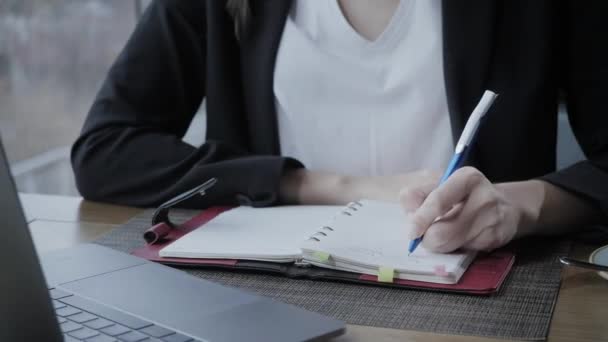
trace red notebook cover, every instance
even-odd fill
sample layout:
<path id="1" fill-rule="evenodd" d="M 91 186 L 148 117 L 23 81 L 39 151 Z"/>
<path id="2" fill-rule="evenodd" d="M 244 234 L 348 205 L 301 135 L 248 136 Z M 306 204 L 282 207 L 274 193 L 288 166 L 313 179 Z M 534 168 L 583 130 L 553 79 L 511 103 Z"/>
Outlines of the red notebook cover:
<path id="1" fill-rule="evenodd" d="M 513 253 L 499 250 L 491 253 L 478 255 L 456 284 L 442 284 L 399 279 L 394 279 L 392 283 L 379 282 L 376 276 L 324 269 L 313 267 L 322 274 L 313 278 L 323 278 L 371 284 L 454 292 L 460 292 L 472 294 L 490 294 L 496 292 L 502 285 L 513 265 L 515 257 Z M 246 264 L 246 270 L 255 269 L 255 261 L 231 259 L 170 258 L 158 256 L 160 249 L 211 220 L 222 212 L 231 209 L 227 207 L 215 207 L 204 211 L 175 229 L 171 229 L 168 225 L 162 223 L 148 229 L 143 236 L 147 243 L 144 247 L 132 251 L 132 254 L 149 260 L 169 265 L 184 266 L 217 267 L 239 270 L 239 264 Z M 260 270 L 266 270 L 260 265 L 269 264 L 268 262 L 259 262 Z M 301 276 L 303 272 L 298 272 Z"/>

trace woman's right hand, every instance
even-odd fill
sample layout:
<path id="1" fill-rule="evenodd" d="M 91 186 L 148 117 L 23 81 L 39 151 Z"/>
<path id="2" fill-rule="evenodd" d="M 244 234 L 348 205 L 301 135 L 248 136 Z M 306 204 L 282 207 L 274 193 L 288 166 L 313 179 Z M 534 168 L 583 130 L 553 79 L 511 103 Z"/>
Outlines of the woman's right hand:
<path id="1" fill-rule="evenodd" d="M 402 191 L 412 188 L 424 188 L 437 186 L 441 175 L 437 172 L 426 170 L 422 170 L 408 173 L 386 176 L 362 177 L 341 175 L 325 172 L 312 171 L 304 169 L 298 169 L 287 172 L 282 178 L 280 192 L 281 202 L 296 204 L 311 204 L 342 205 L 356 200 L 367 199 L 397 202 Z"/>

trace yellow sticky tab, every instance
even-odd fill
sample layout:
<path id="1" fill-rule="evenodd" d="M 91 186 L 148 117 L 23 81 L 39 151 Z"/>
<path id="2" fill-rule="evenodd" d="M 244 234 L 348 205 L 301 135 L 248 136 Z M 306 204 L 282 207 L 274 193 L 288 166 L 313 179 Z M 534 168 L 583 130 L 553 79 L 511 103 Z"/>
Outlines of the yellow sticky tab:
<path id="1" fill-rule="evenodd" d="M 329 260 L 330 256 L 330 254 L 326 252 L 320 251 L 315 251 L 313 254 L 313 255 L 318 261 L 322 262 L 326 262 Z"/>
<path id="2" fill-rule="evenodd" d="M 378 280 L 379 282 L 383 282 L 392 283 L 394 278 L 394 268 L 388 267 L 379 267 L 378 274 Z"/>

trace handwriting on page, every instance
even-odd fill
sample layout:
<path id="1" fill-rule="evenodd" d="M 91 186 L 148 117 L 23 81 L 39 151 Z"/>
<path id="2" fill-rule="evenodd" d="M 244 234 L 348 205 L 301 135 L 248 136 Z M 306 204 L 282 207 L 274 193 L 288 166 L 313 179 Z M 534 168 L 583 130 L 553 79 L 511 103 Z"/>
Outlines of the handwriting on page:
<path id="1" fill-rule="evenodd" d="M 350 216 L 346 215 L 338 215 L 331 225 L 334 231 L 326 237 L 315 243 L 313 247 L 331 254 L 335 260 L 339 260 L 354 267 L 364 267 L 368 268 L 387 267 L 404 272 L 432 274 L 443 276 L 458 268 L 464 257 L 462 254 L 442 254 L 434 253 L 426 249 L 422 245 L 408 257 L 408 246 L 410 242 L 409 233 L 413 226 L 398 204 L 372 201 L 364 201 L 362 206 Z"/>
<path id="2" fill-rule="evenodd" d="M 391 252 L 389 248 L 374 248 L 358 246 L 346 246 L 344 247 L 337 247 L 333 249 L 335 253 L 342 255 L 347 258 L 358 260 L 368 263 L 373 264 L 401 265 L 405 264 L 412 265 L 420 265 L 420 266 L 429 264 L 429 260 L 422 254 L 408 256 L 406 250 L 401 250 L 400 253 Z"/>
<path id="3" fill-rule="evenodd" d="M 356 246 L 352 246 L 350 247 L 344 247 L 345 251 L 356 254 L 374 258 L 377 257 L 383 257 L 384 255 L 382 251 L 364 247 Z"/>

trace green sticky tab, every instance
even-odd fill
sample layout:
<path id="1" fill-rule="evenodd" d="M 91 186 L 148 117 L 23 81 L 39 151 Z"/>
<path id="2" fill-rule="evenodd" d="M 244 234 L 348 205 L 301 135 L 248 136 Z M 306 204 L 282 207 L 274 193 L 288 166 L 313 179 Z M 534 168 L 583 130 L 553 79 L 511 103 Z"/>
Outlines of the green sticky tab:
<path id="1" fill-rule="evenodd" d="M 388 267 L 380 267 L 378 271 L 378 280 L 379 282 L 383 282 L 392 283 L 394 278 L 394 268 Z"/>
<path id="2" fill-rule="evenodd" d="M 322 262 L 326 262 L 329 260 L 330 256 L 330 254 L 326 252 L 320 251 L 315 251 L 313 254 L 313 255 L 318 261 Z"/>

